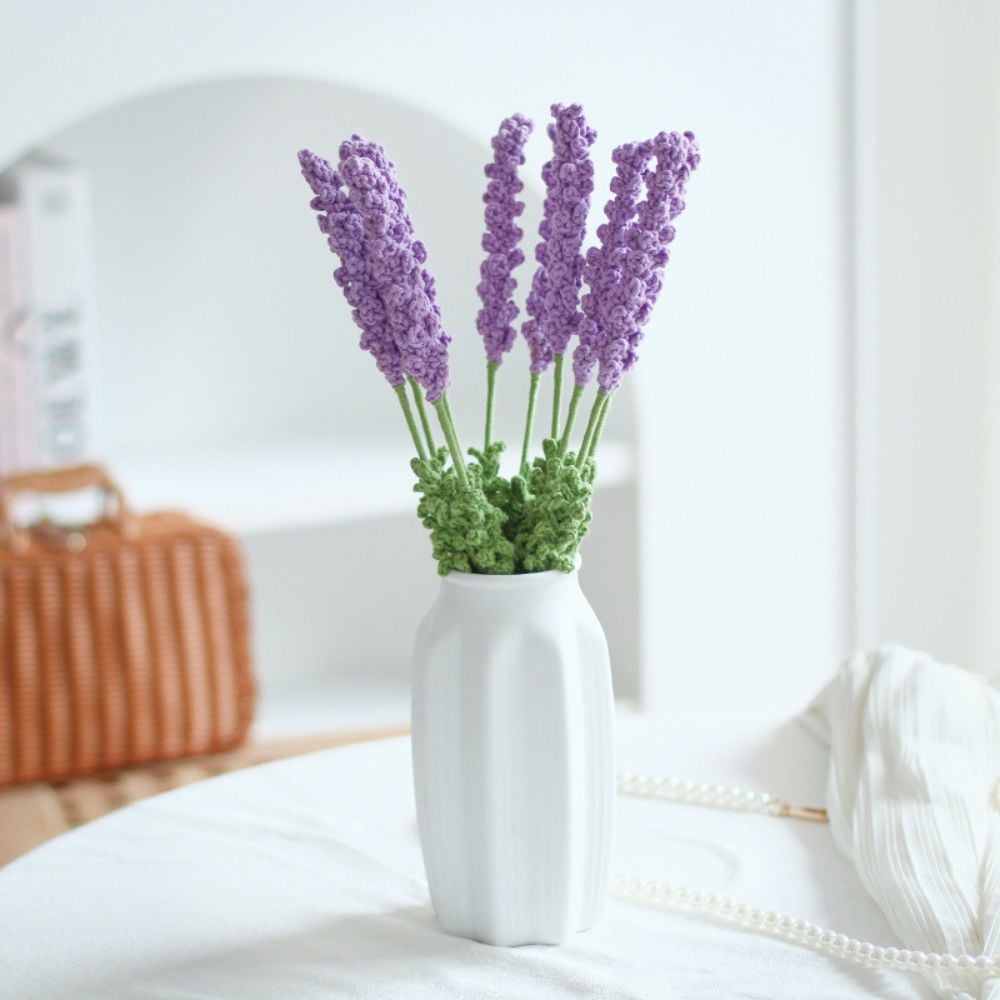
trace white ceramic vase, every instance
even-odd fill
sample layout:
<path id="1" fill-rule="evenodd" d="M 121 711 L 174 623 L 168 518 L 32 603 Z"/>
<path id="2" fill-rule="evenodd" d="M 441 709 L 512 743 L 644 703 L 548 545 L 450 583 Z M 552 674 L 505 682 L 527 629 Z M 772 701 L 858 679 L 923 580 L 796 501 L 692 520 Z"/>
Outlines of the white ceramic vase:
<path id="1" fill-rule="evenodd" d="M 581 590 L 577 573 L 550 572 L 501 576 L 452 573 L 441 580 L 439 597 L 420 626 L 416 642 L 412 713 L 413 766 L 420 837 L 431 896 L 443 930 L 496 945 L 561 942 L 599 920 L 605 898 L 615 794 L 613 697 L 607 644 L 601 625 Z"/>

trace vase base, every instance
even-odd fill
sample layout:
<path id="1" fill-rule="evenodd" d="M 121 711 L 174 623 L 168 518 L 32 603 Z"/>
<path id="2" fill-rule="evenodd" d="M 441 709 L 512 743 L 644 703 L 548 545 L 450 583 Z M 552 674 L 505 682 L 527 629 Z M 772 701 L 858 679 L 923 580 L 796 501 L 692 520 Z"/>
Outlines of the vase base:
<path id="1" fill-rule="evenodd" d="M 577 935 L 593 929 L 600 921 L 602 914 L 598 913 L 574 927 L 552 928 L 547 931 L 522 931 L 512 928 L 473 928 L 457 925 L 450 925 L 439 917 L 438 922 L 442 931 L 448 935 L 474 941 L 494 947 L 509 948 L 537 945 L 558 946 L 566 943 Z"/>

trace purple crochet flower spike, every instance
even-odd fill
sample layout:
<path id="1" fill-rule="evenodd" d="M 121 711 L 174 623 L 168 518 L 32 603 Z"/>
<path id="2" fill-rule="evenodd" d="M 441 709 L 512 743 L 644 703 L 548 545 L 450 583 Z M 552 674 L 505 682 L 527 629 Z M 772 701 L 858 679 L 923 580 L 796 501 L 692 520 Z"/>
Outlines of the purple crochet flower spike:
<path id="1" fill-rule="evenodd" d="M 331 251 L 341 259 L 341 266 L 334 271 L 334 279 L 341 288 L 352 310 L 352 318 L 362 332 L 360 346 L 374 357 L 379 370 L 393 387 L 404 384 L 402 356 L 388 328 L 386 312 L 380 297 L 370 265 L 367 242 L 360 217 L 353 207 L 338 175 L 324 158 L 305 148 L 298 155 L 303 175 L 315 195 L 310 205 L 318 214 L 319 229 L 326 235 Z"/>
<path id="2" fill-rule="evenodd" d="M 587 385 L 600 358 L 603 328 L 600 317 L 600 304 L 612 294 L 621 272 L 623 251 L 629 228 L 634 222 L 638 202 L 641 195 L 647 166 L 652 156 L 652 142 L 624 144 L 613 151 L 612 159 L 618 169 L 610 185 L 614 198 L 606 202 L 605 213 L 608 220 L 597 229 L 599 245 L 589 248 L 585 258 L 583 276 L 588 288 L 581 301 L 583 316 L 579 329 L 579 341 L 573 355 L 574 380 L 580 388 Z"/>
<path id="3" fill-rule="evenodd" d="M 523 332 L 531 349 L 533 373 L 544 372 L 555 355 L 564 353 L 582 318 L 578 308 L 583 264 L 581 249 L 585 235 L 594 172 L 588 149 L 596 139 L 596 131 L 587 125 L 580 105 L 555 105 L 551 109 L 555 121 L 547 127 L 553 146 L 553 157 L 541 171 L 547 190 L 539 233 L 542 241 L 536 247 L 537 268 L 526 305 L 530 320 L 524 324 Z"/>
<path id="4" fill-rule="evenodd" d="M 615 281 L 610 290 L 603 286 L 598 296 L 597 315 L 600 342 L 598 383 L 603 393 L 610 394 L 619 384 L 623 375 L 635 366 L 644 329 L 663 284 L 663 272 L 669 260 L 669 245 L 676 235 L 672 223 L 685 207 L 684 197 L 687 180 L 700 161 L 699 149 L 693 133 L 673 133 L 658 134 L 649 144 L 657 169 L 646 174 L 647 198 L 636 206 L 636 223 L 627 227 L 622 245 L 615 247 L 609 257 L 614 263 L 613 268 L 602 275 L 602 282 Z"/>
<path id="5" fill-rule="evenodd" d="M 341 162 L 353 155 L 370 159 L 385 177 L 391 199 L 402 228 L 400 234 L 411 239 L 414 256 L 422 266 L 427 259 L 426 246 L 420 241 L 415 239 L 413 226 L 406 204 L 406 193 L 399 184 L 395 171 L 395 165 L 389 158 L 383 146 L 376 142 L 367 140 L 355 133 L 349 140 L 345 140 L 340 146 L 339 153 Z M 421 276 L 427 293 L 437 314 L 442 315 L 436 300 L 434 277 L 422 267 Z"/>
<path id="6" fill-rule="evenodd" d="M 548 236 L 551 230 L 549 213 L 552 202 L 552 174 L 551 163 L 547 162 L 542 169 L 542 179 L 546 186 L 547 192 L 543 207 L 543 215 L 539 227 L 540 240 L 535 249 L 535 258 L 538 265 L 534 273 L 530 290 L 525 303 L 525 309 L 529 318 L 522 325 L 522 333 L 529 347 L 532 373 L 539 374 L 545 371 L 552 360 L 552 351 L 545 334 L 543 321 L 545 299 L 548 286 L 546 268 Z"/>
<path id="7" fill-rule="evenodd" d="M 433 285 L 426 280 L 421 264 L 427 258 L 421 243 L 412 239 L 413 229 L 401 189 L 394 189 L 390 180 L 373 159 L 353 154 L 348 147 L 339 168 L 349 192 L 351 203 L 360 217 L 368 244 L 372 273 L 387 315 L 388 327 L 402 356 L 403 370 L 421 384 L 429 402 L 435 403 L 449 386 L 448 355 L 449 337 L 442 328 L 440 312 L 433 297 Z"/>
<path id="8" fill-rule="evenodd" d="M 664 269 L 669 260 L 669 245 L 675 237 L 675 230 L 671 223 L 679 216 L 686 206 L 684 199 L 687 181 L 700 162 L 700 150 L 693 133 L 659 133 L 652 142 L 653 152 L 657 159 L 657 170 L 649 179 L 647 200 L 638 206 L 639 223 L 646 231 L 655 233 L 661 247 L 653 262 L 653 269 L 648 281 L 646 308 L 638 317 L 641 326 L 645 324 L 662 288 Z"/>
<path id="9" fill-rule="evenodd" d="M 482 239 L 482 246 L 487 255 L 480 268 L 481 281 L 476 288 L 483 306 L 477 314 L 477 328 L 483 339 L 488 361 L 498 365 L 514 343 L 516 333 L 513 323 L 519 313 L 512 296 L 518 282 L 512 276 L 513 270 L 524 261 L 524 255 L 518 244 L 524 232 L 515 222 L 525 205 L 515 197 L 524 187 L 518 176 L 518 169 L 524 162 L 524 146 L 532 130 L 532 122 L 519 113 L 503 120 L 492 142 L 494 153 L 493 161 L 484 168 L 489 179 L 484 197 L 486 230 Z"/>

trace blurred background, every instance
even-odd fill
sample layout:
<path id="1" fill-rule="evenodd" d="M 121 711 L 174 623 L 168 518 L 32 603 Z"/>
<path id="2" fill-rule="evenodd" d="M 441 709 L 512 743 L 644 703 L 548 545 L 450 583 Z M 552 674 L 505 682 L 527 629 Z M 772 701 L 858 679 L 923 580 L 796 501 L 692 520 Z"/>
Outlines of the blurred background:
<path id="1" fill-rule="evenodd" d="M 138 508 L 177 506 L 233 530 L 246 546 L 253 593 L 255 659 L 263 690 L 256 731 L 268 735 L 405 722 L 411 635 L 437 590 L 429 542 L 417 520 L 398 405 L 361 351 L 294 157 L 304 145 L 330 156 L 352 131 L 382 141 L 395 161 L 434 274 L 453 347 L 453 409 L 467 442 L 480 432 L 484 386 L 482 347 L 474 326 L 488 142 L 502 117 L 519 110 L 537 121 L 525 171 L 525 251 L 535 246 L 549 103 L 581 101 L 598 133 L 592 231 L 607 193 L 612 147 L 666 129 L 695 130 L 704 150 L 640 364 L 613 411 L 582 576 L 611 643 L 617 693 L 627 706 L 681 713 L 788 715 L 802 707 L 852 647 L 893 639 L 986 671 L 1000 662 L 1000 440 L 1000 243 L 1000 6 L 987 0 L 778 0 L 626 3 L 510 1 L 504 4 L 206 0 L 0 0 L 0 306 L 4 380 L 0 384 L 0 470 L 94 457 L 108 462 Z M 48 295 L 55 325 L 44 332 L 58 366 L 33 410 L 38 425 L 18 439 L 14 411 L 42 336 L 23 318 L 28 293 Z M 499 372 L 499 430 L 511 441 L 519 436 L 528 377 L 526 349 L 519 343 Z M 66 210 L 58 224 L 43 221 L 56 201 Z"/>

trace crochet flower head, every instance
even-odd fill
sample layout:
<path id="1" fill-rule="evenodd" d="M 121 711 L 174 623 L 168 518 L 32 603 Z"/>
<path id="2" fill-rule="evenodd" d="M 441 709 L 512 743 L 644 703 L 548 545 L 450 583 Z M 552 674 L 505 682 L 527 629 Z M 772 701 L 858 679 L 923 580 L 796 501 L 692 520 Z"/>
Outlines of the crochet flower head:
<path id="1" fill-rule="evenodd" d="M 616 173 L 611 183 L 612 199 L 607 202 L 604 210 L 607 220 L 597 231 L 599 245 L 588 249 L 582 274 L 588 288 L 581 301 L 583 315 L 579 329 L 579 341 L 572 357 L 576 385 L 583 387 L 589 383 L 602 351 L 603 323 L 601 317 L 601 304 L 613 293 L 621 274 L 623 249 L 627 243 L 629 229 L 634 223 L 639 199 L 642 194 L 647 165 L 652 157 L 652 142 L 623 144 L 613 151 L 612 159 L 616 166 Z"/>
<path id="2" fill-rule="evenodd" d="M 554 119 L 547 131 L 553 145 L 553 156 L 543 169 L 546 193 L 539 233 L 542 238 L 536 248 L 537 268 L 526 305 L 529 318 L 522 331 L 529 345 L 532 359 L 531 370 L 537 374 L 545 371 L 555 355 L 562 355 L 580 323 L 579 300 L 583 265 L 582 246 L 585 236 L 594 172 L 589 150 L 596 138 L 596 131 L 587 125 L 581 106 L 553 104 L 551 110 Z"/>
<path id="3" fill-rule="evenodd" d="M 367 240 L 361 220 L 343 187 L 341 178 L 324 158 L 306 148 L 298 153 L 302 173 L 314 195 L 310 205 L 318 214 L 319 229 L 326 235 L 329 248 L 342 262 L 332 275 L 352 308 L 352 318 L 361 331 L 360 346 L 374 357 L 377 367 L 393 387 L 404 384 L 402 355 L 388 327 L 386 312 L 379 294 L 370 263 Z"/>
<path id="4" fill-rule="evenodd" d="M 515 197 L 524 187 L 518 176 L 518 169 L 524 162 L 524 146 L 532 130 L 532 122 L 522 115 L 516 114 L 504 120 L 492 142 L 494 152 L 493 161 L 484 168 L 489 179 L 484 197 L 486 230 L 482 239 L 482 247 L 487 254 L 480 268 L 481 281 L 476 288 L 483 306 L 477 314 L 477 328 L 483 339 L 488 361 L 498 365 L 514 343 L 516 333 L 513 323 L 519 313 L 512 296 L 517 284 L 511 273 L 524 261 L 524 255 L 519 245 L 523 232 L 516 222 L 525 205 Z"/>
<path id="5" fill-rule="evenodd" d="M 373 278 L 386 312 L 388 328 L 401 354 L 403 370 L 422 386 L 429 402 L 437 402 L 449 385 L 448 356 L 449 337 L 442 328 L 440 311 L 436 306 L 432 282 L 427 282 L 421 265 L 427 256 L 422 244 L 412 238 L 413 228 L 401 189 L 396 188 L 375 160 L 355 154 L 348 148 L 342 150 L 340 171 L 349 193 L 351 203 L 360 219 L 367 242 Z"/>
<path id="6" fill-rule="evenodd" d="M 395 169 L 395 164 L 391 161 L 382 145 L 355 134 L 341 144 L 339 152 L 342 161 L 352 155 L 360 156 L 371 160 L 385 179 L 388 187 L 388 194 L 396 209 L 396 214 L 403 229 L 402 235 L 410 238 L 415 259 L 421 264 L 421 276 L 428 296 L 436 312 L 441 315 L 440 308 L 436 301 L 435 282 L 429 271 L 423 266 L 427 259 L 427 251 L 423 242 L 415 238 L 413 224 L 406 205 L 406 193 L 399 183 Z"/>
<path id="7" fill-rule="evenodd" d="M 596 326 L 594 354 L 599 358 L 598 384 L 603 394 L 610 394 L 617 388 L 624 374 L 634 367 L 645 327 L 663 284 L 663 272 L 669 260 L 669 245 L 676 235 L 672 223 L 685 207 L 684 197 L 687 180 L 700 161 L 700 152 L 693 133 L 659 133 L 635 155 L 656 159 L 655 169 L 645 171 L 646 198 L 634 206 L 635 222 L 612 224 L 611 214 L 601 240 L 600 257 L 594 257 L 595 267 L 586 271 L 594 302 L 588 302 L 585 310 Z M 616 181 L 623 185 L 633 186 L 637 160 L 628 166 L 623 179 L 621 162 Z M 581 356 L 578 377 L 585 372 L 586 357 Z M 627 212 L 631 198 L 626 198 L 621 207 Z"/>

